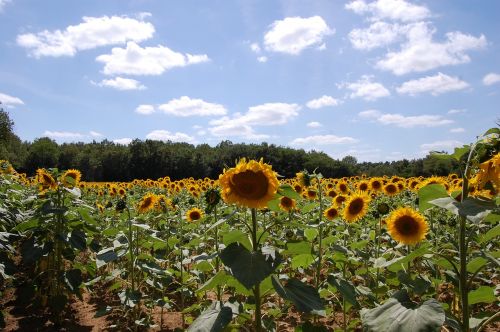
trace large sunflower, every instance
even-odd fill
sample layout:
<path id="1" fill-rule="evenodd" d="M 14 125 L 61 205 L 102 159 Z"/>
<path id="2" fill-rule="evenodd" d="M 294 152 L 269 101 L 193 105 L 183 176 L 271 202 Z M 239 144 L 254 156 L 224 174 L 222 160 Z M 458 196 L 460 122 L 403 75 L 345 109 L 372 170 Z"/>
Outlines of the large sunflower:
<path id="1" fill-rule="evenodd" d="M 52 189 L 56 189 L 57 187 L 57 183 L 50 173 L 48 173 L 45 169 L 41 168 L 43 169 L 37 169 L 36 173 L 37 175 L 37 182 L 42 186 L 43 190 Z"/>
<path id="2" fill-rule="evenodd" d="M 296 208 L 296 202 L 294 199 L 284 196 L 280 198 L 280 201 L 279 205 L 281 209 L 288 212 Z"/>
<path id="3" fill-rule="evenodd" d="M 219 182 L 222 189 L 222 197 L 226 203 L 235 203 L 238 205 L 253 208 L 263 208 L 267 207 L 267 203 L 273 198 L 277 191 L 279 184 L 276 174 L 272 169 L 272 166 L 265 163 L 261 160 L 258 162 L 254 160 L 247 161 L 243 157 L 235 167 L 228 170 L 224 170 L 224 173 L 219 176 Z"/>
<path id="4" fill-rule="evenodd" d="M 141 200 L 138 205 L 138 212 L 140 213 L 144 213 L 154 208 L 158 199 L 156 195 L 152 193 L 147 193 Z"/>
<path id="5" fill-rule="evenodd" d="M 370 201 L 370 197 L 365 194 L 361 193 L 357 193 L 350 196 L 345 203 L 345 206 L 343 212 L 343 218 L 349 223 L 357 221 L 366 215 Z"/>
<path id="6" fill-rule="evenodd" d="M 399 190 L 399 189 L 396 183 L 387 183 L 383 188 L 384 193 L 389 196 L 393 196 L 398 194 Z"/>
<path id="7" fill-rule="evenodd" d="M 196 207 L 193 207 L 193 208 L 187 211 L 186 213 L 186 217 L 189 222 L 197 221 L 203 217 L 203 211 Z"/>
<path id="8" fill-rule="evenodd" d="M 77 186 L 79 182 L 81 179 L 81 173 L 79 170 L 73 169 L 69 169 L 62 175 L 61 180 L 62 184 L 66 187 L 72 187 Z"/>
<path id="9" fill-rule="evenodd" d="M 409 245 L 418 243 L 424 239 L 429 228 L 426 220 L 419 212 L 407 207 L 401 207 L 391 213 L 386 221 L 388 231 L 392 238 L 398 242 Z"/>

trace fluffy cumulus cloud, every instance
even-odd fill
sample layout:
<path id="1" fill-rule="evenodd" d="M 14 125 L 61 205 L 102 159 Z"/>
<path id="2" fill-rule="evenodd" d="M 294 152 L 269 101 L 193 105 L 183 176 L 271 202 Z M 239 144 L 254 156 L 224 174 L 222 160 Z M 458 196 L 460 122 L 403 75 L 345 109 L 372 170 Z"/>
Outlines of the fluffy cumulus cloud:
<path id="1" fill-rule="evenodd" d="M 227 116 L 209 122 L 211 126 L 209 130 L 211 134 L 218 137 L 225 136 L 237 136 L 250 139 L 260 139 L 267 138 L 268 135 L 256 134 L 252 126 L 266 126 L 283 125 L 296 118 L 301 107 L 297 104 L 279 103 L 268 103 L 250 107 L 247 112 L 243 114 L 237 113 L 231 117 Z"/>
<path id="2" fill-rule="evenodd" d="M 205 101 L 201 99 L 193 99 L 187 96 L 183 96 L 179 98 L 171 100 L 167 103 L 158 106 L 158 109 L 162 111 L 166 114 L 182 117 L 195 116 L 206 116 L 225 115 L 227 112 L 226 108 L 221 104 L 211 103 Z"/>
<path id="3" fill-rule="evenodd" d="M 312 128 L 317 128 L 322 127 L 322 124 L 318 122 L 315 121 L 307 123 L 307 127 Z"/>
<path id="4" fill-rule="evenodd" d="M 1 106 L 4 106 L 8 108 L 12 108 L 18 105 L 24 105 L 24 103 L 20 98 L 16 97 L 3 93 L 0 92 L 0 98 Z"/>
<path id="5" fill-rule="evenodd" d="M 103 73 L 107 75 L 127 74 L 130 75 L 161 75 L 167 70 L 177 67 L 183 67 L 194 64 L 206 62 L 210 60 L 206 54 L 197 55 L 185 54 L 174 51 L 167 47 L 160 45 L 153 47 L 142 47 L 134 42 L 128 42 L 125 48 L 116 47 L 112 49 L 110 54 L 104 54 L 97 57 L 96 61 L 104 63 Z"/>
<path id="6" fill-rule="evenodd" d="M 430 143 L 421 144 L 420 146 L 422 154 L 423 153 L 428 153 L 432 151 L 444 151 L 449 152 L 453 151 L 455 147 L 458 147 L 463 145 L 463 143 L 459 141 L 455 140 L 445 140 L 441 141 L 437 141 Z"/>
<path id="7" fill-rule="evenodd" d="M 374 120 L 379 123 L 386 125 L 392 125 L 403 128 L 422 127 L 434 127 L 446 125 L 453 123 L 453 121 L 445 118 L 439 115 L 428 115 L 406 116 L 399 114 L 383 113 L 379 111 L 375 110 L 369 110 L 358 113 L 358 116 L 365 119 L 369 119 Z"/>
<path id="8" fill-rule="evenodd" d="M 413 72 L 421 72 L 444 66 L 461 64 L 470 62 L 470 57 L 466 52 L 470 50 L 474 50 L 483 48 L 487 45 L 487 41 L 484 35 L 477 37 L 456 31 L 447 33 L 445 42 L 437 42 L 432 39 L 436 29 L 431 28 L 427 22 L 419 22 L 412 25 L 409 29 L 407 35 L 407 41 L 402 44 L 399 51 L 389 52 L 381 59 L 377 61 L 376 67 L 382 70 L 390 71 L 397 75 L 401 75 Z"/>
<path id="9" fill-rule="evenodd" d="M 487 86 L 495 84 L 500 82 L 500 74 L 494 73 L 490 73 L 484 76 L 482 81 L 484 85 L 488 85 Z"/>
<path id="10" fill-rule="evenodd" d="M 105 79 L 98 83 L 94 83 L 95 85 L 103 87 L 108 87 L 113 88 L 119 90 L 143 90 L 147 88 L 138 81 L 133 79 L 118 77 L 117 77 L 113 79 Z"/>
<path id="11" fill-rule="evenodd" d="M 306 105 L 308 108 L 313 109 L 317 109 L 330 106 L 338 106 L 340 103 L 340 101 L 330 96 L 324 95 L 322 97 L 308 101 Z"/>
<path id="12" fill-rule="evenodd" d="M 154 130 L 146 135 L 146 138 L 152 140 L 164 141 L 181 142 L 194 143 L 195 141 L 194 137 L 192 137 L 184 133 L 177 132 L 173 133 L 166 130 Z"/>
<path id="13" fill-rule="evenodd" d="M 346 136 L 343 137 L 334 135 L 315 135 L 313 136 L 304 137 L 295 139 L 290 142 L 291 145 L 309 146 L 307 145 L 331 145 L 355 143 L 359 141 L 354 138 Z"/>
<path id="14" fill-rule="evenodd" d="M 378 21 L 371 24 L 368 28 L 351 30 L 348 37 L 353 47 L 357 49 L 368 50 L 389 45 L 401 39 L 408 30 L 409 25 L 403 25 L 396 23 L 390 23 Z"/>
<path id="15" fill-rule="evenodd" d="M 399 87 L 397 88 L 397 92 L 401 94 L 415 95 L 428 92 L 435 96 L 445 93 L 449 92 L 454 91 L 465 89 L 470 85 L 456 77 L 452 77 L 439 72 L 437 75 L 424 77 L 422 78 L 405 82 Z"/>
<path id="16" fill-rule="evenodd" d="M 136 113 L 143 115 L 149 115 L 155 112 L 155 109 L 153 105 L 145 104 L 141 104 L 143 105 L 139 105 L 135 110 Z"/>
<path id="17" fill-rule="evenodd" d="M 17 44 L 22 47 L 26 48 L 31 55 L 37 58 L 44 56 L 51 56 L 55 57 L 64 56 L 74 56 L 78 51 L 92 49 L 97 47 L 109 45 L 124 44 L 129 41 L 140 42 L 151 38 L 156 30 L 151 23 L 141 20 L 149 15 L 140 15 L 141 19 L 137 19 L 123 16 L 82 17 L 82 23 L 75 25 L 71 25 L 62 30 L 56 30 L 50 31 L 46 30 L 36 33 L 21 34 L 17 36 Z"/>
<path id="18" fill-rule="evenodd" d="M 378 0 L 370 2 L 362 0 L 355 0 L 346 4 L 345 8 L 352 11 L 357 14 L 362 15 L 369 15 L 371 20 L 392 20 L 405 22 L 418 21 L 431 17 L 431 12 L 427 7 L 418 5 L 412 4 L 404 0 Z"/>
<path id="19" fill-rule="evenodd" d="M 389 90 L 385 88 L 382 84 L 377 82 L 373 82 L 373 76 L 363 75 L 359 81 L 351 83 L 344 83 L 339 85 L 340 88 L 345 88 L 352 91 L 349 96 L 351 98 L 363 98 L 364 100 L 371 101 L 384 97 L 390 96 Z"/>
<path id="20" fill-rule="evenodd" d="M 121 138 L 117 139 L 114 139 L 113 142 L 120 145 L 129 145 L 132 141 L 132 139 L 130 138 Z"/>
<path id="21" fill-rule="evenodd" d="M 267 51 L 278 52 L 296 55 L 300 54 L 303 50 L 309 47 L 317 46 L 321 49 L 324 43 L 325 37 L 334 33 L 334 29 L 329 27 L 322 17 L 317 16 L 307 18 L 297 17 L 288 17 L 282 20 L 277 20 L 272 24 L 270 30 L 264 35 L 264 46 Z"/>

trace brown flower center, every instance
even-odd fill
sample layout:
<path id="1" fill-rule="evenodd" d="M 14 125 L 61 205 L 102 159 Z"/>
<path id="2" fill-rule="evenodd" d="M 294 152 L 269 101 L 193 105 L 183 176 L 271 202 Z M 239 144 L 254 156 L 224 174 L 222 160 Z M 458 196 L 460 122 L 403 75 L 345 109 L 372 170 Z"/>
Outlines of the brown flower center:
<path id="1" fill-rule="evenodd" d="M 268 189 L 269 185 L 267 177 L 261 171 L 255 172 L 248 170 L 237 174 L 232 177 L 232 189 L 240 196 L 252 200 L 258 200 L 266 196 Z"/>
<path id="2" fill-rule="evenodd" d="M 404 236 L 411 236 L 417 234 L 418 234 L 419 228 L 419 224 L 413 217 L 409 216 L 402 216 L 396 220 L 395 223 L 395 227 L 398 232 Z"/>
<path id="3" fill-rule="evenodd" d="M 362 198 L 357 198 L 355 199 L 349 203 L 348 210 L 349 214 L 354 215 L 355 215 L 359 214 L 362 210 L 364 206 L 364 202 Z"/>

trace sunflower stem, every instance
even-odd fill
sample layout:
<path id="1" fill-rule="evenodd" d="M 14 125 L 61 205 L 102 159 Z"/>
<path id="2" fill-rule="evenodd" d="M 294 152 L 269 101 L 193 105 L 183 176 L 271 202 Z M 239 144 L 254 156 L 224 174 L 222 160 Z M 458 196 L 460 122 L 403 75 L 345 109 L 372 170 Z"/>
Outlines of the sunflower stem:
<path id="1" fill-rule="evenodd" d="M 260 286 L 260 282 L 254 286 L 253 291 L 255 303 L 255 313 L 254 324 L 256 332 L 262 332 L 261 326 L 262 328 L 261 319 L 261 309 Z M 257 224 L 257 212 L 255 208 L 251 208 L 252 228 L 252 233 L 251 231 L 252 239 L 253 251 L 259 251 L 259 244 L 257 238 L 258 225 Z"/>
<path id="2" fill-rule="evenodd" d="M 218 237 L 218 226 L 216 226 L 215 229 L 215 247 L 217 255 L 215 261 L 215 265 L 216 274 L 219 272 L 220 268 L 219 248 Z M 220 285 L 217 285 L 217 299 L 220 303 L 222 308 L 222 300 L 221 289 Z M 215 204 L 214 209 L 214 218 L 216 224 L 218 222 L 217 215 L 217 207 Z"/>

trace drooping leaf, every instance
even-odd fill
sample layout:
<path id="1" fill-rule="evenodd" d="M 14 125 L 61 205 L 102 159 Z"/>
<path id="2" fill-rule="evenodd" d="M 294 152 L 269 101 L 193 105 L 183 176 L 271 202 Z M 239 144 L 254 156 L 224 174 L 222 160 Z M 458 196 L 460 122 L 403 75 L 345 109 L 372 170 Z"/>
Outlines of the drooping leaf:
<path id="1" fill-rule="evenodd" d="M 258 251 L 249 251 L 244 246 L 239 243 L 232 243 L 220 253 L 220 257 L 225 266 L 230 268 L 232 275 L 244 286 L 249 289 L 261 282 L 274 271 L 281 262 L 281 258 L 277 251 L 270 252 L 266 255 Z"/>
<path id="2" fill-rule="evenodd" d="M 354 286 L 350 283 L 344 279 L 333 275 L 329 275 L 327 280 L 332 286 L 336 287 L 346 301 L 352 304 L 356 309 L 360 309 L 360 305 L 357 299 L 356 290 Z"/>
<path id="3" fill-rule="evenodd" d="M 72 269 L 64 272 L 64 279 L 66 284 L 68 288 L 72 293 L 79 294 L 79 289 L 83 281 L 81 269 Z"/>
<path id="4" fill-rule="evenodd" d="M 406 291 L 399 291 L 390 298 L 382 305 L 372 309 L 361 309 L 361 318 L 364 330 L 372 332 L 397 332 L 401 331 L 410 332 L 436 331 L 440 331 L 445 319 L 445 312 L 440 303 L 434 299 L 427 300 L 422 304 L 418 306 L 411 302 L 407 295 Z"/>
<path id="5" fill-rule="evenodd" d="M 131 308 L 135 307 L 138 304 L 142 297 L 142 293 L 139 291 L 133 291 L 129 289 L 124 289 L 118 294 L 121 302 L 122 304 Z"/>
<path id="6" fill-rule="evenodd" d="M 220 332 L 232 321 L 233 312 L 231 308 L 227 306 L 223 306 L 220 309 L 220 305 L 214 302 L 210 307 L 201 314 L 191 325 L 188 329 L 187 332 Z"/>
<path id="7" fill-rule="evenodd" d="M 440 184 L 430 184 L 422 188 L 418 191 L 419 205 L 419 209 L 421 213 L 428 209 L 434 207 L 430 202 L 431 201 L 440 198 L 449 197 L 445 187 Z"/>
<path id="8" fill-rule="evenodd" d="M 77 229 L 76 229 L 71 232 L 71 234 L 69 240 L 70 245 L 75 249 L 80 250 L 85 250 L 87 246 L 86 243 L 86 233 L 81 230 Z"/>
<path id="9" fill-rule="evenodd" d="M 479 223 L 495 208 L 495 204 L 493 202 L 481 200 L 474 198 L 466 198 L 463 202 L 459 202 L 454 199 L 450 197 L 446 197 L 433 200 L 429 202 L 434 205 L 445 209 L 455 214 L 460 216 L 465 217 L 469 220 L 475 223 Z"/>
<path id="10" fill-rule="evenodd" d="M 286 300 L 293 302 L 299 312 L 313 313 L 322 316 L 326 316 L 324 306 L 318 292 L 314 287 L 305 284 L 299 280 L 293 278 L 286 281 L 286 284 L 283 286 L 274 274 L 272 277 L 272 283 L 274 288 L 279 295 Z"/>
<path id="11" fill-rule="evenodd" d="M 302 198 L 301 197 L 290 185 L 286 184 L 282 185 L 278 188 L 278 193 L 289 198 L 298 200 Z"/>

